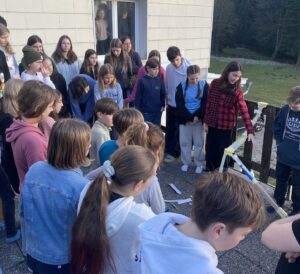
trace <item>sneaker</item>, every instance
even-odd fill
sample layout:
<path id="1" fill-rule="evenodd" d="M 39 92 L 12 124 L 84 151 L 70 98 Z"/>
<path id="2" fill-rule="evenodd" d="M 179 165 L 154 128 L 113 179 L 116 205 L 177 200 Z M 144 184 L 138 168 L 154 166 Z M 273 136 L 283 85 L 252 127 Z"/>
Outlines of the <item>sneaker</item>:
<path id="1" fill-rule="evenodd" d="M 164 158 L 164 162 L 169 163 L 174 161 L 175 160 L 177 159 L 175 157 L 171 155 L 166 153 Z"/>
<path id="2" fill-rule="evenodd" d="M 203 169 L 203 167 L 201 166 L 197 166 L 195 172 L 197 174 L 198 174 L 202 173 Z"/>
<path id="3" fill-rule="evenodd" d="M 20 239 L 21 239 L 21 234 L 20 230 L 17 230 L 17 232 L 14 236 L 10 237 L 7 237 L 5 240 L 6 243 L 12 243 Z"/>
<path id="4" fill-rule="evenodd" d="M 181 169 L 183 172 L 187 172 L 188 168 L 188 165 L 185 164 L 181 166 Z"/>

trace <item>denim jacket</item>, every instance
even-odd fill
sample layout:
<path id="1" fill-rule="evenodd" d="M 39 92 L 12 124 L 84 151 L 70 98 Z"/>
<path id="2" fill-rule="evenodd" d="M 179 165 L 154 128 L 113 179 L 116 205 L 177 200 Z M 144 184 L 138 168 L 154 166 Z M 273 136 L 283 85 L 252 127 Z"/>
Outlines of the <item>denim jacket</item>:
<path id="1" fill-rule="evenodd" d="M 45 162 L 36 162 L 29 170 L 25 177 L 23 190 L 21 194 L 21 216 L 24 227 L 23 236 L 25 239 L 25 248 L 27 253 L 35 259 L 46 264 L 60 265 L 69 263 L 70 253 L 69 255 L 72 227 L 77 215 L 77 207 L 81 191 L 89 181 L 83 177 L 80 169 L 74 169 L 66 170 L 58 169 Z"/>

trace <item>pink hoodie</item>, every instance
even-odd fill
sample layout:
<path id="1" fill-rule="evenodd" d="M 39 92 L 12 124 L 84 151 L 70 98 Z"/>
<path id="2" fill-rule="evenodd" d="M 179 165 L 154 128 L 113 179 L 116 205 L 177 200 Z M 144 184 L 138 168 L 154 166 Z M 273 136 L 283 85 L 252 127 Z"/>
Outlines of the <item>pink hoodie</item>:
<path id="1" fill-rule="evenodd" d="M 31 165 L 38 161 L 42 161 L 47 159 L 47 148 L 48 144 L 45 136 L 40 129 L 29 123 L 22 120 L 16 119 L 12 124 L 6 131 L 6 137 L 7 142 L 11 143 L 15 162 L 20 182 L 20 192 L 23 187 L 23 183 L 25 175 Z"/>

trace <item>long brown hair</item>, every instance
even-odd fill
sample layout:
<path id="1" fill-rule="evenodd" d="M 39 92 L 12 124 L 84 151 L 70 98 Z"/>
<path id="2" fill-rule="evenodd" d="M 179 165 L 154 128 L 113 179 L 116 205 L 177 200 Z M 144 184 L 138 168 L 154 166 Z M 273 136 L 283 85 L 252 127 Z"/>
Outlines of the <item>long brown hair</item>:
<path id="1" fill-rule="evenodd" d="M 230 93 L 235 93 L 237 89 L 241 88 L 241 79 L 242 77 L 235 83 L 233 85 L 228 82 L 228 77 L 230 72 L 240 71 L 242 74 L 243 70 L 241 64 L 235 61 L 233 61 L 228 64 L 227 64 L 222 73 L 220 78 L 220 91 Z"/>
<path id="2" fill-rule="evenodd" d="M 122 73 L 127 73 L 128 69 L 129 69 L 128 64 L 128 60 L 129 56 L 127 55 L 123 49 L 123 45 L 120 39 L 116 38 L 114 39 L 112 39 L 110 45 L 110 52 L 107 56 L 108 59 L 110 64 L 111 64 L 115 71 L 117 67 L 119 65 L 121 65 L 122 70 L 121 68 Z M 112 52 L 112 48 L 120 48 L 121 50 L 121 52 L 119 56 L 118 57 Z"/>
<path id="3" fill-rule="evenodd" d="M 87 50 L 86 50 L 83 62 L 81 68 L 80 73 L 83 73 L 88 75 L 92 75 L 93 73 L 93 69 L 94 67 L 94 71 L 95 79 L 97 80 L 99 69 L 99 65 L 97 61 L 96 64 L 93 68 L 90 64 L 89 60 L 90 56 L 95 54 L 97 57 L 97 54 L 95 50 L 93 49 L 89 49 Z"/>
<path id="4" fill-rule="evenodd" d="M 73 64 L 78 58 L 74 51 L 73 52 L 72 42 L 70 37 L 66 35 L 62 35 L 59 39 L 55 50 L 52 55 L 52 57 L 56 63 L 57 63 L 61 62 L 65 60 L 68 64 Z M 67 60 L 63 55 L 61 45 L 64 39 L 68 39 L 70 43 L 70 49 L 67 54 Z"/>
<path id="5" fill-rule="evenodd" d="M 85 273 L 90 274 L 103 274 L 108 264 L 113 271 L 115 268 L 109 244 L 109 239 L 106 230 L 106 216 L 110 193 L 108 180 L 102 171 L 91 184 L 82 203 L 81 209 L 73 227 L 72 233 L 71 250 L 71 263 L 73 274 Z M 152 175 L 155 165 L 155 155 L 149 150 L 139 146 L 128 146 L 119 149 L 111 156 L 111 164 L 114 169 L 114 175 L 109 179 L 115 188 L 121 188 L 140 181 L 146 181 Z"/>
<path id="6" fill-rule="evenodd" d="M 10 34 L 10 31 L 9 30 L 5 25 L 1 24 L 0 25 L 0 36 L 7 34 Z M 4 48 L 7 53 L 12 55 L 13 53 L 14 55 L 14 52 L 11 45 L 9 41 L 8 41 L 7 45 Z"/>
<path id="7" fill-rule="evenodd" d="M 52 128 L 50 134 L 47 154 L 48 156 L 48 163 L 53 166 L 60 169 L 69 169 L 78 168 L 86 159 L 87 154 L 89 147 L 91 136 L 90 129 L 89 125 L 84 122 L 80 120 L 68 118 L 69 119 L 62 119 L 56 122 Z"/>

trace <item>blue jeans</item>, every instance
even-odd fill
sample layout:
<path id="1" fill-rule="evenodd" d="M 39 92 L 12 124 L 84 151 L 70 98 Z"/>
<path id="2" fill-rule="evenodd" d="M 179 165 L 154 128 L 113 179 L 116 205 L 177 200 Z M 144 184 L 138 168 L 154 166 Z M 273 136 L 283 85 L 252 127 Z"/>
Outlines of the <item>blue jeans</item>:
<path id="1" fill-rule="evenodd" d="M 161 125 L 161 120 L 162 112 L 160 111 L 161 112 L 149 113 L 143 113 L 144 119 L 145 121 L 150 122 L 160 127 Z"/>
<path id="2" fill-rule="evenodd" d="M 35 259 L 29 255 L 27 253 L 27 264 L 33 272 L 33 274 L 69 274 L 71 273 L 70 268 L 70 264 L 66 264 L 58 266 L 56 265 L 51 265 L 43 263 Z"/>
<path id="3" fill-rule="evenodd" d="M 282 163 L 278 161 L 277 160 L 276 169 L 276 187 L 274 193 L 274 197 L 278 204 L 278 205 L 283 206 L 287 189 L 289 177 L 292 176 L 292 178 L 291 182 L 293 187 L 292 190 L 292 194 L 293 210 L 300 210 L 300 170 L 293 168 Z"/>

